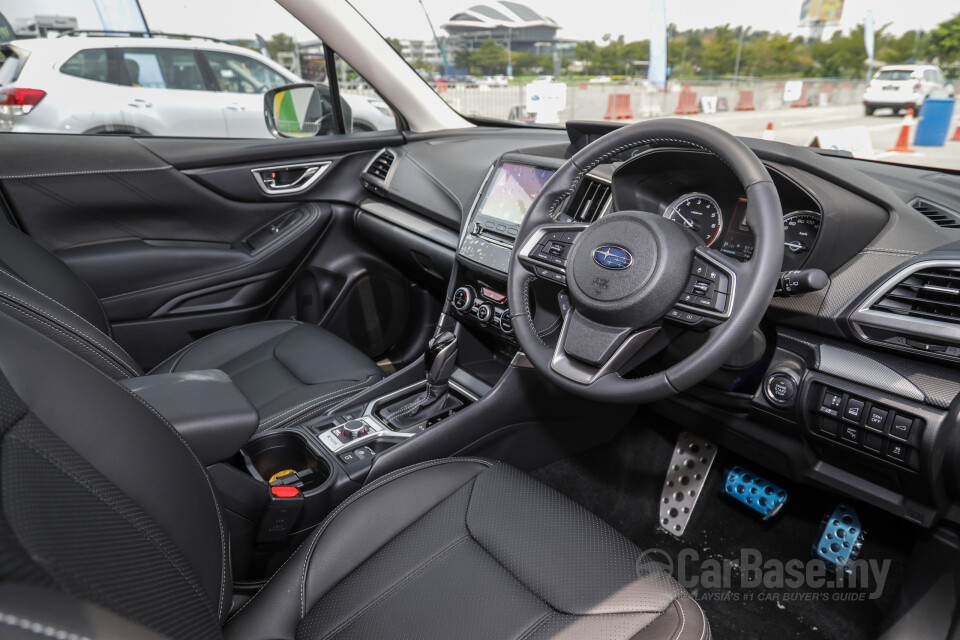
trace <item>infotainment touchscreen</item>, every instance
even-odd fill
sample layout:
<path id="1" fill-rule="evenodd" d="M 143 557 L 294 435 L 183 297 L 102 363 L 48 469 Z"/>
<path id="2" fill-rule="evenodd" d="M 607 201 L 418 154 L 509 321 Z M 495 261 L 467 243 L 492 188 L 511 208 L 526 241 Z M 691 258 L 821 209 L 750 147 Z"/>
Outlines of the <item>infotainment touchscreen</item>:
<path id="1" fill-rule="evenodd" d="M 521 223 L 528 209 L 545 184 L 555 172 L 555 170 L 508 162 L 503 162 L 496 169 L 477 209 L 477 215 L 493 218 L 514 225 Z"/>

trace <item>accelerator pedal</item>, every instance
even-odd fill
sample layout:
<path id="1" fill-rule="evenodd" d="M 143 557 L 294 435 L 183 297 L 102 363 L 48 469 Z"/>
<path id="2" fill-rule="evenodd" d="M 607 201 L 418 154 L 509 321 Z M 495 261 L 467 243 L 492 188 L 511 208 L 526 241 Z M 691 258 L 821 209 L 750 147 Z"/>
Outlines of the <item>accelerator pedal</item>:
<path id="1" fill-rule="evenodd" d="M 785 490 L 752 472 L 739 466 L 735 466 L 728 470 L 723 487 L 724 493 L 762 515 L 764 520 L 768 520 L 776 515 L 787 501 L 788 495 Z"/>
<path id="2" fill-rule="evenodd" d="M 671 534 L 678 537 L 682 536 L 698 501 L 717 452 L 717 447 L 712 443 L 686 431 L 680 431 L 670 462 L 663 487 L 660 505 L 660 526 Z"/>
<path id="3" fill-rule="evenodd" d="M 825 517 L 821 523 L 819 540 L 814 548 L 814 555 L 823 560 L 837 575 L 845 575 L 851 573 L 852 563 L 860 556 L 865 536 L 858 514 L 852 506 L 840 503 L 829 517 Z"/>

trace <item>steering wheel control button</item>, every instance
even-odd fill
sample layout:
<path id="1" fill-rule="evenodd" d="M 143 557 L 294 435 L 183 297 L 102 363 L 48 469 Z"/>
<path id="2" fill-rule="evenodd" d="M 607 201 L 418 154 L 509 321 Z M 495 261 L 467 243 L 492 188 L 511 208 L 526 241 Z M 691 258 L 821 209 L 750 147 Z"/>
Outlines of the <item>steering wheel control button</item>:
<path id="1" fill-rule="evenodd" d="M 864 425 L 866 428 L 881 432 L 882 432 L 889 412 L 878 407 L 874 406 L 869 411 Z"/>
<path id="2" fill-rule="evenodd" d="M 544 279 L 564 285 L 568 284 L 566 276 L 562 273 L 554 270 L 541 267 L 536 267 L 535 270 L 538 276 Z"/>
<path id="3" fill-rule="evenodd" d="M 900 415 L 896 415 L 890 427 L 890 437 L 905 441 L 908 441 L 912 428 L 913 420 L 908 417 Z"/>
<path id="4" fill-rule="evenodd" d="M 468 311 L 472 306 L 476 296 L 472 288 L 468 286 L 463 286 L 454 291 L 452 303 L 455 309 L 462 312 Z"/>
<path id="5" fill-rule="evenodd" d="M 774 373 L 768 377 L 764 389 L 767 399 L 774 404 L 781 407 L 788 407 L 793 405 L 796 399 L 798 387 L 794 379 L 789 375 L 785 373 Z"/>
<path id="6" fill-rule="evenodd" d="M 865 406 L 865 402 L 862 400 L 854 398 L 849 398 L 843 413 L 843 419 L 846 421 L 858 424 L 862 421 Z"/>

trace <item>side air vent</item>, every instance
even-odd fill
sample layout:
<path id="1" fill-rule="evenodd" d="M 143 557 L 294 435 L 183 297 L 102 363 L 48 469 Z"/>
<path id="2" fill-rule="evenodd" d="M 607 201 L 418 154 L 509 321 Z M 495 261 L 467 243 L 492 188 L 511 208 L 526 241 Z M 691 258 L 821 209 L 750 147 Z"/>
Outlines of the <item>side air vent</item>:
<path id="1" fill-rule="evenodd" d="M 395 154 L 391 151 L 384 149 L 367 168 L 367 173 L 385 182 L 396 158 Z"/>
<path id="2" fill-rule="evenodd" d="M 609 207 L 612 195 L 611 186 L 607 183 L 595 179 L 587 178 L 574 195 L 566 213 L 576 221 L 589 223 L 594 221 L 602 215 Z"/>
<path id="3" fill-rule="evenodd" d="M 919 212 L 931 221 L 939 226 L 947 228 L 960 228 L 960 213 L 956 212 L 936 203 L 920 198 L 916 198 L 909 205 Z"/>
<path id="4" fill-rule="evenodd" d="M 952 267 L 923 268 L 908 276 L 893 287 L 871 306 L 871 310 L 924 319 L 950 324 L 960 325 L 960 266 Z"/>

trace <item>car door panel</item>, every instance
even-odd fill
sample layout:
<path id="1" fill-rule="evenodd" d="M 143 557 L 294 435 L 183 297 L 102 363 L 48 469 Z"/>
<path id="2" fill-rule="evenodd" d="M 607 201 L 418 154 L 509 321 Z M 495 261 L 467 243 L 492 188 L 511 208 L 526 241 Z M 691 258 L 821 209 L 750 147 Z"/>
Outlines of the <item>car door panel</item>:
<path id="1" fill-rule="evenodd" d="M 100 299 L 113 326 L 115 338 L 147 369 L 197 337 L 235 324 L 263 319 L 281 300 L 288 283 L 306 270 L 312 283 L 307 295 L 288 297 L 293 311 L 283 316 L 297 315 L 303 304 L 312 305 L 309 316 L 334 322 L 343 335 L 375 357 L 386 350 L 402 329 L 407 290 L 406 279 L 354 238 L 349 249 L 343 241 L 323 241 L 333 226 L 352 234 L 355 205 L 365 194 L 357 176 L 378 150 L 399 137 L 370 135 L 307 141 L 176 139 L 50 135 L 20 135 L 4 138 L 7 153 L 24 161 L 0 172 L 0 187 L 19 226 L 42 246 L 57 254 L 88 283 Z M 279 162 L 328 161 L 328 170 L 307 192 L 287 197 L 267 196 L 258 186 L 250 169 Z M 355 328 L 338 310 L 372 310 L 374 321 Z"/>

